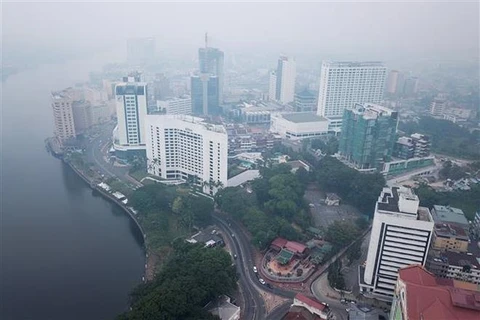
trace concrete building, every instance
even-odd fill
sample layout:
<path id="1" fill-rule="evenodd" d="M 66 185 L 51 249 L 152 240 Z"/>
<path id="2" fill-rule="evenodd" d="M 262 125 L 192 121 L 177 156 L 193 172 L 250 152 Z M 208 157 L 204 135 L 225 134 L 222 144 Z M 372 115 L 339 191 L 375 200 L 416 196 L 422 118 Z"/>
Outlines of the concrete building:
<path id="1" fill-rule="evenodd" d="M 314 298 L 308 297 L 300 293 L 297 293 L 291 306 L 288 312 L 281 320 L 306 319 L 310 320 L 323 319 L 327 319 L 330 314 L 330 310 L 327 304 L 322 303 Z"/>
<path id="2" fill-rule="evenodd" d="M 403 187 L 386 187 L 382 191 L 376 203 L 365 269 L 361 265 L 359 275 L 360 290 L 366 295 L 387 301 L 391 301 L 397 280 L 398 270 L 403 267 L 413 264 L 425 265 L 434 223 L 428 208 L 419 207 L 419 199 L 410 188 Z"/>
<path id="3" fill-rule="evenodd" d="M 476 320 L 480 318 L 480 293 L 476 285 L 459 281 L 438 278 L 420 266 L 413 265 L 400 270 L 390 313 L 390 320 Z"/>
<path id="4" fill-rule="evenodd" d="M 202 187 L 204 192 L 214 194 L 220 186 L 227 187 L 228 145 L 228 137 L 224 126 L 206 123 L 203 119 L 184 115 L 149 115 L 146 120 L 147 140 L 147 156 L 148 172 L 164 179 L 168 179 L 188 181 L 196 181 L 197 185 Z"/>
<path id="5" fill-rule="evenodd" d="M 276 99 L 276 93 L 277 79 L 276 72 L 275 70 L 271 70 L 269 74 L 269 92 L 268 90 L 269 96 L 269 100 L 271 101 L 275 101 Z"/>
<path id="6" fill-rule="evenodd" d="M 399 81 L 399 71 L 395 70 L 391 70 L 389 73 L 387 83 L 386 91 L 390 94 L 395 94 L 397 91 L 397 89 Z"/>
<path id="7" fill-rule="evenodd" d="M 294 101 L 295 88 L 296 78 L 296 62 L 293 58 L 285 56 L 280 56 L 277 67 L 276 74 L 276 79 L 275 100 L 276 100 L 283 104 L 287 104 Z"/>
<path id="8" fill-rule="evenodd" d="M 432 242 L 435 249 L 452 251 L 461 252 L 467 252 L 470 241 L 467 231 L 462 227 L 454 224 L 440 223 L 436 223 L 434 229 L 434 234 Z"/>
<path id="9" fill-rule="evenodd" d="M 131 38 L 127 40 L 127 62 L 132 65 L 141 65 L 154 62 L 155 56 L 155 39 L 150 37 L 146 38 Z"/>
<path id="10" fill-rule="evenodd" d="M 141 75 L 137 73 L 124 78 L 122 82 L 117 84 L 115 88 L 115 94 L 117 121 L 117 125 L 114 131 L 114 147 L 118 158 L 126 159 L 132 156 L 144 156 L 146 140 L 145 125 L 145 119 L 147 115 L 147 100 L 148 95 L 146 82 L 142 82 Z"/>
<path id="11" fill-rule="evenodd" d="M 392 154 L 396 136 L 396 130 L 398 123 L 398 112 L 382 106 L 366 103 L 362 104 L 355 104 L 345 110 L 343 118 L 342 129 L 339 145 L 339 154 L 342 159 L 358 170 L 381 170 L 384 163 L 389 161 Z"/>
<path id="12" fill-rule="evenodd" d="M 199 75 L 193 75 L 191 78 L 191 98 L 192 110 L 193 114 L 198 115 L 208 115 L 215 114 L 219 112 L 219 81 L 218 77 L 207 73 L 203 73 Z"/>
<path id="13" fill-rule="evenodd" d="M 418 87 L 419 81 L 417 77 L 410 77 L 406 79 L 405 79 L 403 91 L 403 95 L 407 97 L 414 95 L 418 92 Z"/>
<path id="14" fill-rule="evenodd" d="M 73 117 L 74 121 L 76 134 L 82 134 L 86 132 L 93 124 L 93 114 L 92 107 L 90 103 L 85 101 L 74 101 L 72 104 Z"/>
<path id="15" fill-rule="evenodd" d="M 446 110 L 447 104 L 447 98 L 445 94 L 438 94 L 433 100 L 430 107 L 430 114 L 434 116 L 443 116 Z"/>
<path id="16" fill-rule="evenodd" d="M 105 103 L 102 104 L 97 104 L 92 106 L 92 124 L 95 125 L 104 123 L 112 119 L 112 115 L 109 104 Z"/>
<path id="17" fill-rule="evenodd" d="M 168 78 L 163 73 L 155 74 L 155 78 L 153 82 L 153 91 L 154 99 L 157 100 L 166 100 L 172 96 L 170 88 L 170 83 Z"/>
<path id="18" fill-rule="evenodd" d="M 232 303 L 230 297 L 224 295 L 213 301 L 208 304 L 205 308 L 207 310 L 212 314 L 218 317 L 222 320 L 240 320 L 240 308 Z"/>
<path id="19" fill-rule="evenodd" d="M 468 245 L 468 249 L 464 252 L 460 252 L 440 250 L 430 250 L 426 266 L 428 270 L 438 277 L 458 280 L 480 285 L 480 250 L 478 241 Z"/>
<path id="20" fill-rule="evenodd" d="M 342 62 L 324 61 L 322 64 L 320 80 L 317 114 L 324 117 L 342 117 L 345 108 L 351 107 L 356 103 L 378 103 L 382 102 L 385 85 L 387 69 L 382 62 Z"/>
<path id="21" fill-rule="evenodd" d="M 315 111 L 317 104 L 316 97 L 312 92 L 307 89 L 295 94 L 295 98 L 294 103 L 296 112 L 311 112 Z"/>
<path id="22" fill-rule="evenodd" d="M 59 91 L 57 92 L 52 92 L 51 95 L 52 106 L 54 118 L 54 134 L 61 146 L 68 140 L 76 137 L 76 133 L 72 108 L 73 100 L 69 94 L 65 91 Z"/>
<path id="23" fill-rule="evenodd" d="M 157 100 L 157 110 L 163 112 L 167 114 L 179 114 L 192 115 L 192 106 L 191 97 L 187 95 L 176 98 L 172 98 L 165 100 Z"/>
<path id="24" fill-rule="evenodd" d="M 299 112 L 300 113 L 282 113 L 272 114 L 271 121 L 270 132 L 278 134 L 284 139 L 297 140 L 308 138 L 317 138 L 328 134 L 329 126 L 329 120 L 310 112 L 303 113 Z"/>
<path id="25" fill-rule="evenodd" d="M 436 224 L 451 224 L 456 225 L 468 230 L 469 226 L 469 222 L 465 217 L 464 213 L 461 209 L 448 206 L 434 205 L 432 209 L 432 216 Z"/>
<path id="26" fill-rule="evenodd" d="M 429 137 L 422 134 L 416 133 L 409 136 L 399 137 L 394 146 L 393 152 L 393 156 L 397 158 L 404 159 L 419 158 L 428 157 L 430 154 L 431 143 Z"/>

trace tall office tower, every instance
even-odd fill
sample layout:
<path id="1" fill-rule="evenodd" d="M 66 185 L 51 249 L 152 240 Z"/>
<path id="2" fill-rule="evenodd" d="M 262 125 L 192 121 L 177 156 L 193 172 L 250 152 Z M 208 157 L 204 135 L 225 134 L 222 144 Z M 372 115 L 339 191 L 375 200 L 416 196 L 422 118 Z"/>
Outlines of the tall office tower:
<path id="1" fill-rule="evenodd" d="M 399 81 L 399 71 L 395 70 L 391 70 L 388 76 L 386 92 L 390 94 L 395 94 L 397 91 L 397 89 Z"/>
<path id="2" fill-rule="evenodd" d="M 342 132 L 339 145 L 339 152 L 341 156 L 358 170 L 376 169 L 381 170 L 384 162 L 390 159 L 396 139 L 396 130 L 398 123 L 398 112 L 392 110 L 378 105 L 365 103 L 363 104 L 356 104 L 352 107 L 346 109 L 344 113 L 342 127 Z"/>
<path id="3" fill-rule="evenodd" d="M 292 58 L 281 56 L 278 61 L 276 73 L 276 80 L 275 99 L 281 103 L 286 104 L 294 101 L 295 88 L 296 76 L 296 61 Z"/>
<path id="4" fill-rule="evenodd" d="M 142 81 L 141 74 L 135 73 L 123 78 L 123 82 L 117 84 L 115 88 L 115 95 L 117 119 L 117 125 L 114 131 L 114 146 L 117 155 L 121 158 L 127 158 L 131 155 L 136 154 L 143 155 L 145 148 L 145 118 L 147 114 L 147 83 Z"/>
<path id="5" fill-rule="evenodd" d="M 137 65 L 141 65 L 150 63 L 154 62 L 155 58 L 155 39 L 150 37 L 148 38 L 131 38 L 127 40 L 127 62 L 131 64 Z"/>
<path id="6" fill-rule="evenodd" d="M 167 114 L 177 114 L 192 115 L 192 105 L 190 96 L 186 95 L 176 98 L 172 98 L 165 100 L 157 100 L 157 110 L 164 112 Z"/>
<path id="7" fill-rule="evenodd" d="M 276 93 L 277 79 L 276 72 L 277 71 L 273 70 L 269 73 L 269 100 L 273 101 L 276 100 Z"/>
<path id="8" fill-rule="evenodd" d="M 295 106 L 295 111 L 300 112 L 309 112 L 314 111 L 317 105 L 316 97 L 317 96 L 307 89 L 295 94 L 295 98 L 294 102 Z"/>
<path id="9" fill-rule="evenodd" d="M 169 79 L 162 73 L 160 74 L 156 74 L 155 78 L 153 82 L 153 91 L 155 100 L 164 100 L 171 97 L 171 93 Z"/>
<path id="10" fill-rule="evenodd" d="M 322 62 L 317 114 L 326 117 L 342 117 L 345 108 L 351 107 L 356 103 L 380 103 L 383 98 L 387 70 L 382 62 L 339 62 L 326 61 Z"/>
<path id="11" fill-rule="evenodd" d="M 224 126 L 206 123 L 203 119 L 185 115 L 149 115 L 146 122 L 147 138 L 147 161 L 149 173 L 168 179 L 191 181 L 196 181 L 197 185 L 203 187 L 204 192 L 214 194 L 221 187 L 227 187 L 228 145 L 228 136 Z"/>
<path id="12" fill-rule="evenodd" d="M 85 101 L 74 101 L 72 105 L 73 116 L 75 127 L 76 134 L 82 134 L 93 125 L 93 110 L 92 106 L 89 102 Z"/>
<path id="13" fill-rule="evenodd" d="M 208 36 L 209 35 L 205 34 L 205 48 L 199 48 L 198 55 L 199 53 L 199 68 L 200 74 L 209 74 L 218 78 L 218 94 L 219 104 L 223 103 L 224 77 L 224 53 L 217 48 L 213 48 L 208 46 Z"/>
<path id="14" fill-rule="evenodd" d="M 360 288 L 363 293 L 387 301 L 392 300 L 399 269 L 414 264 L 425 265 L 434 225 L 433 219 L 427 207 L 419 207 L 419 199 L 411 189 L 403 187 L 387 187 L 383 189 L 376 203 L 365 269 L 360 266 L 359 278 Z"/>
<path id="15" fill-rule="evenodd" d="M 72 107 L 73 101 L 70 95 L 65 91 L 53 92 L 51 94 L 52 106 L 54 118 L 54 125 L 55 127 L 54 132 L 55 136 L 60 144 L 63 145 L 68 139 L 76 137 L 76 134 L 74 120 Z"/>
<path id="16" fill-rule="evenodd" d="M 411 96 L 417 93 L 418 89 L 418 85 L 419 81 L 417 77 L 410 77 L 406 79 L 405 79 L 403 91 L 404 96 Z"/>
<path id="17" fill-rule="evenodd" d="M 199 115 L 205 115 L 214 114 L 218 113 L 219 109 L 219 102 L 218 77 L 205 73 L 198 75 L 193 75 L 191 78 L 191 96 L 192 110 L 194 114 Z"/>

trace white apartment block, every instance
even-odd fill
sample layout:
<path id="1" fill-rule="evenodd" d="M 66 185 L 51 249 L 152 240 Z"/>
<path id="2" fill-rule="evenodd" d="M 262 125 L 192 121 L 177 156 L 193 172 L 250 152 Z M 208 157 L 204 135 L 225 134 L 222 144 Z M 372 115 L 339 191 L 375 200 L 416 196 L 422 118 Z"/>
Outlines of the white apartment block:
<path id="1" fill-rule="evenodd" d="M 367 258 L 364 271 L 360 266 L 359 279 L 360 289 L 365 294 L 386 301 L 392 301 L 399 268 L 414 264 L 425 265 L 434 225 L 433 219 L 428 208 L 419 207 L 419 199 L 410 188 L 403 187 L 388 187 L 383 189 L 376 204 Z"/>
<path id="2" fill-rule="evenodd" d="M 276 100 L 284 104 L 286 104 L 294 101 L 295 90 L 296 76 L 296 62 L 292 57 L 281 56 L 278 61 L 278 64 L 276 72 Z"/>
<path id="3" fill-rule="evenodd" d="M 54 117 L 54 132 L 55 136 L 60 143 L 61 144 L 70 138 L 76 138 L 76 132 L 74 122 L 73 111 L 72 107 L 73 101 L 69 94 L 65 91 L 60 92 L 52 92 L 51 96 L 53 113 Z"/>
<path id="4" fill-rule="evenodd" d="M 179 114 L 190 115 L 192 114 L 192 110 L 191 97 L 187 95 L 181 97 L 164 100 L 157 100 L 157 111 L 165 111 L 166 114 Z"/>
<path id="5" fill-rule="evenodd" d="M 130 149 L 135 149 L 144 148 L 146 136 L 145 131 L 145 118 L 147 114 L 147 82 L 137 82 L 134 77 L 126 77 L 124 82 L 118 83 L 115 88 L 115 94 L 117 121 L 117 127 L 115 130 L 115 141 L 114 146 L 116 150 L 128 151 Z"/>
<path id="6" fill-rule="evenodd" d="M 276 71 L 274 70 L 269 73 L 269 100 L 271 101 L 275 101 L 276 99 L 276 92 L 277 80 Z"/>
<path id="7" fill-rule="evenodd" d="M 195 179 L 198 185 L 203 187 L 203 192 L 213 194 L 221 187 L 227 187 L 228 147 L 228 135 L 224 126 L 206 123 L 203 119 L 185 115 L 148 115 L 146 122 L 147 137 L 146 142 L 147 165 L 149 173 L 166 179 L 189 181 Z"/>
<path id="8" fill-rule="evenodd" d="M 387 69 L 382 62 L 342 62 L 324 61 L 322 64 L 320 82 L 317 114 L 324 117 L 342 117 L 344 109 L 352 106 L 356 103 L 372 103 L 377 104 L 382 102 L 385 85 Z"/>

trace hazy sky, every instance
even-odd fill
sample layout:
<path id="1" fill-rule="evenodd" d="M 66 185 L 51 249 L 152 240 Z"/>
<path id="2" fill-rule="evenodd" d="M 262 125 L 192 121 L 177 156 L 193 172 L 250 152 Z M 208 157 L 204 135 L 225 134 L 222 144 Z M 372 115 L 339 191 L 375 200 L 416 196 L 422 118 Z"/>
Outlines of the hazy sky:
<path id="1" fill-rule="evenodd" d="M 278 3 L 272 2 L 252 3 L 125 3 L 117 1 L 100 3 L 3 3 L 2 18 L 2 28 L 3 48 L 7 50 L 19 46 L 33 48 L 40 45 L 44 48 L 56 48 L 64 46 L 94 48 L 124 44 L 126 38 L 138 36 L 157 36 L 157 48 L 172 52 L 200 46 L 203 42 L 203 32 L 208 31 L 212 38 L 212 43 L 226 50 L 265 50 L 296 54 L 301 53 L 332 55 L 341 53 L 355 56 L 356 52 L 378 58 L 384 55 L 418 55 L 424 58 L 433 57 L 478 59 L 479 45 L 479 5 L 477 1 L 460 3 L 432 2 L 416 2 L 328 3 Z"/>

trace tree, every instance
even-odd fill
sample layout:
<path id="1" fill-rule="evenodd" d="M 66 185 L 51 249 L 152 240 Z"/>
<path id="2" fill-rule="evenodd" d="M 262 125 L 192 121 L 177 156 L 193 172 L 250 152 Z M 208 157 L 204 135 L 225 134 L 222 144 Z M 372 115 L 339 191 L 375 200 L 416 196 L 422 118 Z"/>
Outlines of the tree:
<path id="1" fill-rule="evenodd" d="M 123 320 L 146 320 L 203 319 L 214 319 L 203 308 L 208 302 L 222 294 L 231 294 L 236 287 L 237 275 L 229 254 L 222 249 L 206 248 L 199 244 L 193 245 L 181 242 L 174 242 L 174 254 L 161 270 L 153 282 L 141 285 L 132 292 L 132 301 L 131 306 L 132 310 L 121 315 L 116 319 Z"/>

